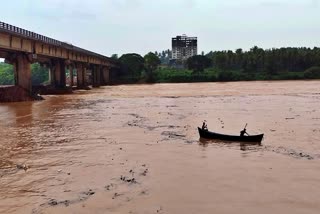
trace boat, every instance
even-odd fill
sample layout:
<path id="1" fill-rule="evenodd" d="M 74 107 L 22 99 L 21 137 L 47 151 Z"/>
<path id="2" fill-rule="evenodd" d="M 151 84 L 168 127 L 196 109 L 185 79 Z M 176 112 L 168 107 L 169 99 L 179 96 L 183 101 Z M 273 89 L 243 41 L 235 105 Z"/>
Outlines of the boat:
<path id="1" fill-rule="evenodd" d="M 264 136 L 264 134 L 257 135 L 243 136 L 228 135 L 222 134 L 217 133 L 206 130 L 204 130 L 198 127 L 199 134 L 201 138 L 208 139 L 215 139 L 225 141 L 244 142 L 254 143 L 258 143 L 261 144 L 261 142 Z"/>

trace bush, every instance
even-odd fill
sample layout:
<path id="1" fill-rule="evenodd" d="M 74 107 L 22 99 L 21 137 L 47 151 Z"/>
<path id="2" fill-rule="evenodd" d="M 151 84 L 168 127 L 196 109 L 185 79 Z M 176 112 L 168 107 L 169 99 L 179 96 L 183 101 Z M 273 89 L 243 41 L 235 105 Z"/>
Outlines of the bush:
<path id="1" fill-rule="evenodd" d="M 198 72 L 196 73 L 190 70 L 182 69 L 167 68 L 163 68 L 155 71 L 153 76 L 154 78 L 154 82 L 161 83 L 174 83 L 195 82 L 209 82 L 216 81 L 216 70 L 210 69 L 204 71 L 200 73 Z"/>
<path id="2" fill-rule="evenodd" d="M 236 80 L 235 75 L 234 76 L 233 72 L 229 71 L 220 71 L 218 74 L 217 80 L 220 81 L 232 81 Z"/>
<path id="3" fill-rule="evenodd" d="M 281 73 L 278 75 L 277 76 L 279 80 L 295 80 L 304 79 L 304 74 L 301 72 L 284 72 L 286 73 Z"/>
<path id="4" fill-rule="evenodd" d="M 320 67 L 316 66 L 314 67 L 312 67 L 308 69 L 304 72 L 304 77 L 307 79 L 320 79 Z"/>
<path id="5" fill-rule="evenodd" d="M 205 56 L 200 55 L 196 55 L 187 59 L 187 62 L 186 62 L 188 69 L 193 70 L 195 72 L 203 72 L 205 69 L 210 67 L 211 65 L 211 60 Z"/>

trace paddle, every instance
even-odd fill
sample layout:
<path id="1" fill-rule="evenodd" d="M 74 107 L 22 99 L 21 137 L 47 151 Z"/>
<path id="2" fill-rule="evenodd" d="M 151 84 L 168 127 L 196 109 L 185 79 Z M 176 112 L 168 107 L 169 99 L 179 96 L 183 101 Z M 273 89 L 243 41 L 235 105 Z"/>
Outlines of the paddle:
<path id="1" fill-rule="evenodd" d="M 246 129 L 248 124 L 246 122 L 245 128 L 244 126 L 244 131 Z M 245 133 L 249 136 L 250 136 L 246 131 Z"/>

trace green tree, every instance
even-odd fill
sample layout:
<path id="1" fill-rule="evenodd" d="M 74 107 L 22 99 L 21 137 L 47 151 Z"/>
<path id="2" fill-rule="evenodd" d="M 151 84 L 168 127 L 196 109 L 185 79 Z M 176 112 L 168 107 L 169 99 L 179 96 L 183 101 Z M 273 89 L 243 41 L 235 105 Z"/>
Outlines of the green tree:
<path id="1" fill-rule="evenodd" d="M 304 72 L 304 77 L 308 79 L 320 79 L 320 67 L 316 66 L 315 66 L 313 67 L 312 67 L 308 69 Z"/>
<path id="2" fill-rule="evenodd" d="M 48 81 L 49 77 L 49 74 L 48 69 L 40 65 L 39 63 L 36 63 L 31 65 L 31 76 L 32 84 L 35 85 L 39 85 L 44 83 Z M 14 77 L 13 66 L 9 64 L 4 63 L 0 63 L 0 85 L 11 85 L 15 84 L 14 79 Z"/>
<path id="3" fill-rule="evenodd" d="M 189 58 L 188 59 L 186 63 L 188 68 L 188 69 L 193 70 L 195 72 L 201 72 L 205 69 L 211 66 L 211 60 L 205 56 L 199 55 L 195 55 L 197 56 L 193 56 Z"/>
<path id="4" fill-rule="evenodd" d="M 113 54 L 112 53 L 111 58 L 117 60 L 118 58 L 118 54 Z"/>
<path id="5" fill-rule="evenodd" d="M 14 77 L 13 66 L 9 64 L 4 63 L 0 63 L 0 85 L 13 85 L 14 83 Z"/>
<path id="6" fill-rule="evenodd" d="M 153 71 L 157 69 L 158 65 L 160 65 L 161 62 L 158 56 L 151 52 L 150 52 L 144 56 L 145 68 L 149 71 Z"/>
<path id="7" fill-rule="evenodd" d="M 150 52 L 144 56 L 145 66 L 147 73 L 147 82 L 153 82 L 153 73 L 161 63 L 161 61 L 157 55 L 151 52 Z"/>
<path id="8" fill-rule="evenodd" d="M 141 55 L 134 53 L 128 53 L 130 54 L 125 54 L 120 57 L 119 60 L 121 64 L 121 66 L 120 75 L 125 76 L 131 79 L 133 80 L 131 81 L 138 81 L 141 77 L 142 71 L 144 71 L 144 59 Z"/>
<path id="9" fill-rule="evenodd" d="M 33 86 L 34 85 L 40 85 L 48 81 L 49 79 L 49 72 L 48 68 L 46 68 L 42 66 L 41 67 L 39 63 L 36 63 L 31 65 L 32 76 L 31 77 Z"/>
<path id="10" fill-rule="evenodd" d="M 220 81 L 224 81 L 223 82 L 227 81 L 231 81 L 235 80 L 234 74 L 230 71 L 222 71 L 218 73 L 218 77 L 216 78 Z"/>

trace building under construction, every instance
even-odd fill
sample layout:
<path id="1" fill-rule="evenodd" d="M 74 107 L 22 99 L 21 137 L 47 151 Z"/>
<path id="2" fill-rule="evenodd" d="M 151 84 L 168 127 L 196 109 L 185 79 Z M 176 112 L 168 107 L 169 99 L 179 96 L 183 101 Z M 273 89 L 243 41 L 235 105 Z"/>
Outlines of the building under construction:
<path id="1" fill-rule="evenodd" d="M 186 60 L 190 57 L 197 55 L 198 50 L 197 45 L 197 37 L 188 37 L 185 35 L 181 35 L 183 36 L 177 36 L 174 38 L 172 38 L 172 60 L 178 61 L 182 61 Z"/>

